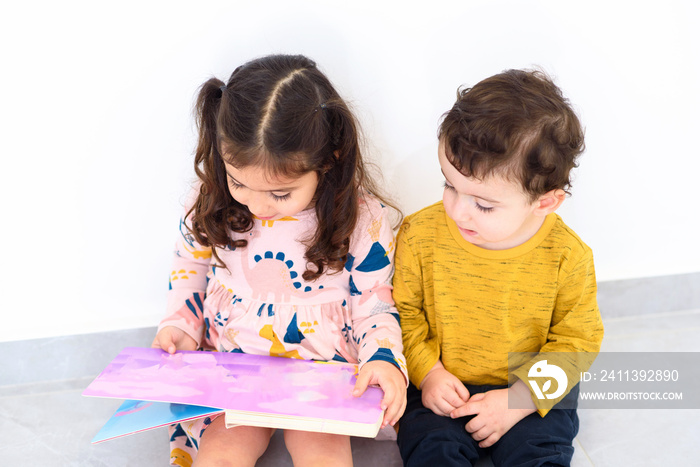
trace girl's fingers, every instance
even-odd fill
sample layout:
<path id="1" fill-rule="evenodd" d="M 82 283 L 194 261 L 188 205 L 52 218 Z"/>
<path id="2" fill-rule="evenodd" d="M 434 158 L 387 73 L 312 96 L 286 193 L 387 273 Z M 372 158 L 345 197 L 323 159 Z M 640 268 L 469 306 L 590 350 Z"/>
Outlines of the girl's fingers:
<path id="1" fill-rule="evenodd" d="M 369 376 L 360 372 L 357 378 L 356 383 L 354 387 L 352 392 L 353 396 L 358 397 L 362 395 L 365 391 L 369 383 Z"/>

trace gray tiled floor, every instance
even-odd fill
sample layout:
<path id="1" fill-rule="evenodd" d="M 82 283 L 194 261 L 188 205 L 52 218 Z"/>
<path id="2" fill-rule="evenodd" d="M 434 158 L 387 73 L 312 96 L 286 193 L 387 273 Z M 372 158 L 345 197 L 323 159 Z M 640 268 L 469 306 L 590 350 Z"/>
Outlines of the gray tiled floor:
<path id="1" fill-rule="evenodd" d="M 90 445 L 90 439 L 119 405 L 119 401 L 84 398 L 79 394 L 91 379 L 69 380 L 0 387 L 0 464 L 11 466 L 151 466 L 168 465 L 167 429 L 158 429 L 95 445 Z M 700 436 L 700 410 L 579 410 L 581 425 L 573 466 L 700 465 L 696 444 Z M 700 351 L 700 310 L 608 319 L 603 351 Z M 353 450 L 356 466 L 401 466 L 395 443 L 391 441 L 353 439 Z M 259 466 L 291 466 L 291 462 L 277 435 Z"/>

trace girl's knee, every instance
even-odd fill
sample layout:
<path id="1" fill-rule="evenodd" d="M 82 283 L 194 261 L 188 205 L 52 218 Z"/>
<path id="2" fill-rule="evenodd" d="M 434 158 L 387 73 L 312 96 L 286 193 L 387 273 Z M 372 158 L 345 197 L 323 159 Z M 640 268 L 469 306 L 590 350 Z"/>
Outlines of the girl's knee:
<path id="1" fill-rule="evenodd" d="M 269 428 L 265 428 L 241 426 L 226 429 L 224 416 L 220 416 L 211 423 L 203 433 L 194 466 L 206 466 L 213 465 L 222 466 L 235 465 L 239 466 L 246 465 L 254 466 L 256 461 L 266 450 L 274 430 Z"/>
<path id="2" fill-rule="evenodd" d="M 323 433 L 309 432 L 290 430 L 285 430 L 284 437 L 286 446 L 294 462 L 294 465 L 314 465 L 325 466 L 329 465 L 338 466 L 352 466 L 352 454 L 350 440 L 349 436 L 338 435 Z"/>

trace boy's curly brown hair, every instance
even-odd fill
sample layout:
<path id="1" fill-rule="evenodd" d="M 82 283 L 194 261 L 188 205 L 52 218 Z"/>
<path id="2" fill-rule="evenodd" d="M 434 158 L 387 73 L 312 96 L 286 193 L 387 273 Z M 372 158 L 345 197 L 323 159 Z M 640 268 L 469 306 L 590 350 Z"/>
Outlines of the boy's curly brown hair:
<path id="1" fill-rule="evenodd" d="M 444 144 L 447 158 L 463 175 L 483 179 L 493 175 L 500 175 L 510 180 L 519 182 L 532 202 L 541 195 L 555 189 L 561 189 L 568 193 L 571 185 L 570 174 L 572 168 L 577 167 L 577 158 L 584 150 L 584 131 L 576 114 L 562 92 L 543 71 L 508 70 L 481 81 L 471 88 L 460 88 L 454 106 L 443 117 L 438 134 L 439 139 Z"/>

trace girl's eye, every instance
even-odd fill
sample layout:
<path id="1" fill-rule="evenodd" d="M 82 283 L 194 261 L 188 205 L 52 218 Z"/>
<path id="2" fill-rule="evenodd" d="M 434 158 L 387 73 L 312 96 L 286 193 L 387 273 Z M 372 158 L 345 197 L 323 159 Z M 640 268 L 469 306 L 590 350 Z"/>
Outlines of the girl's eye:
<path id="1" fill-rule="evenodd" d="M 229 183 L 231 187 L 235 189 L 242 188 L 243 186 L 243 185 L 230 178 L 229 179 Z"/>
<path id="2" fill-rule="evenodd" d="M 481 211 L 486 213 L 489 212 L 493 211 L 494 208 L 492 207 L 485 207 L 476 202 L 475 201 L 475 206 Z"/>
<path id="3" fill-rule="evenodd" d="M 277 195 L 273 193 L 270 193 L 274 200 L 277 201 L 285 201 L 289 199 L 291 195 L 290 193 L 287 193 L 283 195 Z"/>
<path id="4" fill-rule="evenodd" d="M 450 190 L 454 190 L 454 187 L 450 185 L 446 182 L 444 182 L 443 186 L 445 187 L 443 188 Z"/>

